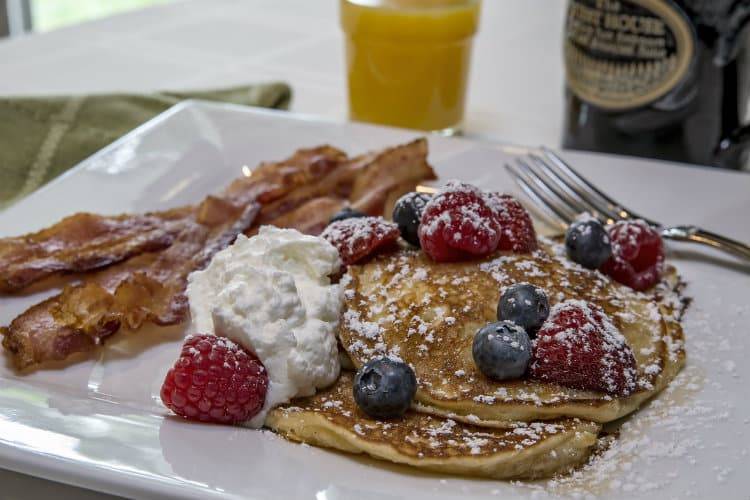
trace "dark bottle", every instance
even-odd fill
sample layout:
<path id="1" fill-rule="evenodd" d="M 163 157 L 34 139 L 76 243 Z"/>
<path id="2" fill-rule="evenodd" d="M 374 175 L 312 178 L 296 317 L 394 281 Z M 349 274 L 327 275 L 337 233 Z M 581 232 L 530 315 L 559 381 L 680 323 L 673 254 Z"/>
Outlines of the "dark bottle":
<path id="1" fill-rule="evenodd" d="M 564 147 L 649 157 L 737 169 L 742 167 L 750 141 L 750 129 L 742 124 L 750 98 L 750 68 L 745 62 L 745 28 L 750 21 L 750 0 L 569 0 L 565 36 L 566 96 L 566 120 L 564 132 Z"/>

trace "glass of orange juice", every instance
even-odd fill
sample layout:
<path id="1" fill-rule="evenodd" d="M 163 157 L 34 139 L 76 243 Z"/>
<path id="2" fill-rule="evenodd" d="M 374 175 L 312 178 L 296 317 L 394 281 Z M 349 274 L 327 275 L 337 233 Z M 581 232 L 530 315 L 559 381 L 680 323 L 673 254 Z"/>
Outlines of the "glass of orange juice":
<path id="1" fill-rule="evenodd" d="M 473 35 L 477 32 L 481 0 L 340 0 L 341 23 L 345 34 L 350 118 L 356 120 L 438 132 L 449 135 L 459 132 L 463 117 Z"/>

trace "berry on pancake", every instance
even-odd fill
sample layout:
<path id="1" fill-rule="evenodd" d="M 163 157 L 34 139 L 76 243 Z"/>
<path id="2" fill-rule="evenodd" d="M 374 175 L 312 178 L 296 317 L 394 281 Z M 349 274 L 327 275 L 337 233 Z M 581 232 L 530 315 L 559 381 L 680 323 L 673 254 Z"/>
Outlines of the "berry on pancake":
<path id="1" fill-rule="evenodd" d="M 398 199 L 394 207 L 392 218 L 394 222 L 398 225 L 402 238 L 413 246 L 419 247 L 420 245 L 418 233 L 421 217 L 425 207 L 432 197 L 429 193 L 410 192 Z"/>
<path id="2" fill-rule="evenodd" d="M 486 194 L 487 202 L 494 210 L 496 222 L 500 231 L 500 239 L 498 245 L 499 250 L 517 253 L 530 253 L 538 248 L 537 238 L 531 217 L 525 208 L 512 195 L 491 192 Z"/>
<path id="3" fill-rule="evenodd" d="M 494 211 L 487 203 L 484 194 L 474 186 L 454 181 L 448 183 L 444 189 L 437 193 L 425 207 L 420 223 L 418 234 L 422 249 L 436 262 L 450 262 L 482 257 L 492 254 L 497 248 L 500 236 Z"/>
<path id="4" fill-rule="evenodd" d="M 331 223 L 323 232 L 321 236 L 331 243 L 337 249 L 342 260 L 345 265 L 350 265 L 360 261 L 366 257 L 395 244 L 400 234 L 397 225 L 380 217 L 353 217 Z"/>
<path id="5" fill-rule="evenodd" d="M 408 364 L 385 357 L 370 360 L 358 371 L 354 379 L 353 390 L 354 399 L 359 407 L 368 415 L 375 418 L 394 418 L 402 416 L 409 408 L 416 392 L 417 383 L 415 373 Z"/>
<path id="6" fill-rule="evenodd" d="M 601 266 L 601 271 L 618 281 L 638 291 L 645 291 L 659 282 L 663 273 L 664 263 L 664 249 L 662 239 L 658 231 L 654 229 L 642 220 L 633 220 L 631 221 L 619 221 L 610 227 L 608 231 L 612 244 L 612 256 Z"/>
<path id="7" fill-rule="evenodd" d="M 481 328 L 475 335 L 472 346 L 472 355 L 475 363 L 482 373 L 495 380 L 519 379 L 526 371 L 531 355 L 531 345 L 528 335 L 522 327 L 508 321 L 501 321 L 488 324 Z"/>
<path id="8" fill-rule="evenodd" d="M 566 233 L 565 240 L 565 246 L 568 257 L 575 262 L 589 269 L 597 269 L 612 256 L 612 248 L 610 238 L 604 226 L 597 220 L 593 218 L 589 218 L 577 221 L 571 224 Z"/>
<path id="9" fill-rule="evenodd" d="M 546 293 L 540 288 L 528 283 L 517 283 L 510 286 L 502 292 L 497 309 L 498 320 L 506 320 L 516 324 L 523 328 L 532 339 L 549 315 L 550 309 L 549 302 Z"/>
<path id="10" fill-rule="evenodd" d="M 579 300 L 568 300 L 553 306 L 548 319 L 541 328 L 533 342 L 532 357 L 529 372 L 531 378 L 547 382 L 551 382 L 576 389 L 599 391 L 612 395 L 627 396 L 636 389 L 636 363 L 633 353 L 626 340 L 601 308 L 593 304 Z"/>

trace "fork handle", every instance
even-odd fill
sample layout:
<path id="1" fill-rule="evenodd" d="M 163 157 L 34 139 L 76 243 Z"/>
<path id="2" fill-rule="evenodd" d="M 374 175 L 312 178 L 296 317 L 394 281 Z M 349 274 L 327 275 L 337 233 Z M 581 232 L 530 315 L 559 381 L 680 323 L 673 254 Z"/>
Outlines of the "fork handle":
<path id="1" fill-rule="evenodd" d="M 695 226 L 675 226 L 662 229 L 662 236 L 667 239 L 678 241 L 692 242 L 712 247 L 716 249 L 746 260 L 750 262 L 750 246 L 733 239 L 705 230 Z"/>

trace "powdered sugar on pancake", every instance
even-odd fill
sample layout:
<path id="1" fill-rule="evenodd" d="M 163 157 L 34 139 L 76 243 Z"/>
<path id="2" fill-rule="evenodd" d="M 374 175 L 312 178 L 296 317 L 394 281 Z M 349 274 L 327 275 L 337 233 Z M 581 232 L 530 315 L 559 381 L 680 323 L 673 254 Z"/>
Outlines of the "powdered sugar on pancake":
<path id="1" fill-rule="evenodd" d="M 405 355 L 420 358 L 446 357 L 445 363 L 437 376 L 419 377 L 422 384 L 430 384 L 435 395 L 455 397 L 459 393 L 470 399 L 476 396 L 488 396 L 479 400 L 490 406 L 493 396 L 496 402 L 526 401 L 537 405 L 554 404 L 568 399 L 571 395 L 563 391 L 557 393 L 553 386 L 547 387 L 541 399 L 532 386 L 516 384 L 499 397 L 495 394 L 497 387 L 484 387 L 481 377 L 471 363 L 465 367 L 454 354 L 451 359 L 445 354 L 446 344 L 465 323 L 484 316 L 487 309 L 495 310 L 495 302 L 485 293 L 476 294 L 475 285 L 488 286 L 487 276 L 497 283 L 494 293 L 498 295 L 504 286 L 517 282 L 528 282 L 547 291 L 552 305 L 569 299 L 590 301 L 606 309 L 613 338 L 618 341 L 623 337 L 616 332 L 641 327 L 642 335 L 651 335 L 648 349 L 637 351 L 637 390 L 653 390 L 654 382 L 662 370 L 661 357 L 666 349 L 674 356 L 678 356 L 682 347 L 681 342 L 674 341 L 659 324 L 662 320 L 659 306 L 652 296 L 630 290 L 597 271 L 591 271 L 569 261 L 564 255 L 563 245 L 543 239 L 541 248 L 531 254 L 500 253 L 493 257 L 470 264 L 456 264 L 456 272 L 444 271 L 449 264 L 433 264 L 418 252 L 402 251 L 383 258 L 383 264 L 372 263 L 365 284 L 354 283 L 350 275 L 345 276 L 344 294 L 347 299 L 346 310 L 356 310 L 358 315 L 345 318 L 342 330 L 354 334 L 343 345 L 363 362 L 377 355 L 391 355 L 390 348 L 402 340 L 386 338 L 389 331 L 403 331 L 410 346 Z M 655 290 L 660 304 L 678 307 L 678 300 L 669 300 L 669 288 Z M 630 305 L 634 301 L 648 306 L 634 311 Z M 601 393 L 600 398 L 612 400 L 610 396 Z M 665 315 L 664 320 L 676 321 Z M 403 351 L 398 356 L 405 359 Z"/>
<path id="2" fill-rule="evenodd" d="M 569 299 L 553 306 L 547 320 L 533 342 L 533 356 L 529 374 L 535 378 L 575 388 L 597 390 L 603 390 L 609 394 L 628 395 L 636 389 L 636 377 L 635 358 L 626 339 L 600 307 L 583 300 Z"/>

